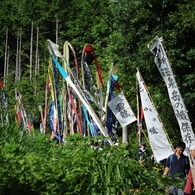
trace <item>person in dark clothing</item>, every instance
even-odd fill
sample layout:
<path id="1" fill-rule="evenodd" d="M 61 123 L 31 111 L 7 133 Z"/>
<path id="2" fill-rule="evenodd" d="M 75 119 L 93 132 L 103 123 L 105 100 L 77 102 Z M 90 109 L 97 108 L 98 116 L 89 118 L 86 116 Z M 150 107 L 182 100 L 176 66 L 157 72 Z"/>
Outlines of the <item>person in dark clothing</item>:
<path id="1" fill-rule="evenodd" d="M 168 158 L 166 162 L 165 169 L 163 175 L 169 175 L 173 176 L 175 174 L 177 174 L 177 177 L 181 178 L 185 178 L 187 175 L 190 168 L 190 165 L 188 157 L 183 154 L 185 147 L 186 146 L 184 142 L 179 142 L 177 145 L 176 150 L 175 148 L 175 153 L 171 154 Z M 174 195 L 183 195 L 184 193 L 183 189 L 174 187 L 175 186 L 170 186 L 169 191 L 170 189 L 170 193 L 171 193 Z M 173 179 L 177 179 L 174 177 L 173 177 Z"/>
<path id="2" fill-rule="evenodd" d="M 146 143 L 144 142 L 142 142 L 138 149 L 136 157 L 137 159 L 140 163 L 141 164 L 142 164 L 146 161 L 149 161 L 150 159 L 150 154 L 148 150 L 146 148 Z"/>

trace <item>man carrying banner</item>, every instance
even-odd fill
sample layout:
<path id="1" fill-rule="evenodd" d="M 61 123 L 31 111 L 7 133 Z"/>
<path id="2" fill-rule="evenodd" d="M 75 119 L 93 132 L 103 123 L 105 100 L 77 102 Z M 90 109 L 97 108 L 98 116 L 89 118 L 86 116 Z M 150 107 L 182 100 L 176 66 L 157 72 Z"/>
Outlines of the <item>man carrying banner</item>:
<path id="1" fill-rule="evenodd" d="M 190 166 L 188 157 L 183 154 L 184 150 L 185 150 L 186 144 L 183 142 L 179 142 L 177 145 L 176 150 L 175 148 L 175 153 L 171 154 L 168 158 L 166 162 L 165 169 L 163 175 L 172 175 L 177 174 L 179 178 L 184 179 L 188 173 Z M 171 194 L 176 195 L 184 195 L 184 193 L 183 189 L 176 187 L 172 186 L 171 185 L 169 189 Z M 174 176 L 173 179 L 175 179 Z"/>

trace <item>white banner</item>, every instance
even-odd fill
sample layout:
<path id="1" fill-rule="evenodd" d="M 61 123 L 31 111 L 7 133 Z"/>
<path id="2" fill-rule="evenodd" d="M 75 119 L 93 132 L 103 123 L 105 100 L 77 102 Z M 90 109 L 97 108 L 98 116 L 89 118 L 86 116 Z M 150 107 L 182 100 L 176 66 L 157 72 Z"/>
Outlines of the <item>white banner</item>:
<path id="1" fill-rule="evenodd" d="M 179 125 L 183 141 L 190 146 L 195 144 L 195 140 L 194 135 L 189 117 L 188 116 L 188 111 L 187 111 L 183 100 L 178 87 L 174 76 L 168 59 L 166 53 L 162 44 L 163 38 L 156 37 L 154 41 L 150 44 L 148 46 L 149 50 L 154 54 L 155 58 L 154 60 L 157 67 L 166 84 L 168 91 L 169 96 L 175 115 Z"/>
<path id="2" fill-rule="evenodd" d="M 108 105 L 117 119 L 121 125 L 123 127 L 128 125 L 136 120 L 137 120 L 133 112 L 124 95 L 123 94 L 119 94 L 119 95 L 113 98 L 108 104 Z"/>
<path id="3" fill-rule="evenodd" d="M 49 40 L 47 40 L 47 41 L 49 45 L 48 49 L 49 47 L 49 51 L 51 55 L 55 55 L 56 57 L 60 57 L 61 59 L 62 55 L 59 51 L 58 49 L 59 47 L 60 46 L 54 43 Z"/>
<path id="4" fill-rule="evenodd" d="M 171 154 L 173 153 L 173 151 L 165 133 L 163 126 L 159 119 L 159 116 L 154 105 L 151 101 L 148 94 L 149 94 L 138 70 L 137 74 L 136 74 L 139 85 L 139 89 L 142 106 L 143 107 L 144 117 L 147 129 L 148 135 L 150 142 L 151 147 L 155 157 L 156 157 L 157 161 L 158 161 L 162 160 L 166 158 Z"/>

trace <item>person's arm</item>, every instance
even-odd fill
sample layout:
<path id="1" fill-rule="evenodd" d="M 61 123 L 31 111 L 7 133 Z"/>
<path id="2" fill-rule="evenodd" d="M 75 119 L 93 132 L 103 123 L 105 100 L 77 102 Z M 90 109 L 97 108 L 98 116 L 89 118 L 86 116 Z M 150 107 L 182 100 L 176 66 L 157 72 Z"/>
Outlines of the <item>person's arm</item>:
<path id="1" fill-rule="evenodd" d="M 170 171 L 170 167 L 165 167 L 165 169 L 163 175 L 168 175 L 169 171 Z"/>
<path id="2" fill-rule="evenodd" d="M 168 174 L 170 171 L 170 156 L 166 161 L 165 165 L 165 169 L 163 175 L 168 175 Z"/>

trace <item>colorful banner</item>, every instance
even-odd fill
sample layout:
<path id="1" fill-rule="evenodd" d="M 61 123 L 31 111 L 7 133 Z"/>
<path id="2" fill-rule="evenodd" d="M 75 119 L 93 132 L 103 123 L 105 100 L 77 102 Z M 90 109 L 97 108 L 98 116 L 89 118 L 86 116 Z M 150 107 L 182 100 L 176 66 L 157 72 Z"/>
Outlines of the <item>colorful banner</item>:
<path id="1" fill-rule="evenodd" d="M 113 75 L 111 74 L 108 79 L 107 88 L 107 94 L 108 98 L 106 98 L 106 103 L 105 101 L 106 110 L 105 108 L 106 113 L 104 114 L 108 115 L 105 117 L 107 117 L 106 122 L 106 128 L 109 135 L 110 136 L 114 135 L 113 134 L 113 126 L 114 128 L 117 121 L 116 117 L 115 117 L 113 112 L 112 111 L 108 106 L 108 102 L 112 100 L 115 96 L 114 94 L 115 86 L 116 81 L 117 83 L 118 77 L 119 76 Z"/>
<path id="2" fill-rule="evenodd" d="M 149 94 L 143 80 L 138 70 L 137 74 L 136 74 L 139 86 L 139 90 L 141 101 L 141 103 L 143 108 L 145 121 L 147 129 L 148 135 L 150 142 L 151 147 L 155 157 L 157 160 L 158 161 L 162 160 L 166 158 L 171 154 L 173 153 L 173 151 L 164 130 L 163 124 L 160 122 L 159 118 L 160 118 L 153 103 L 150 98 L 148 94 Z"/>
<path id="3" fill-rule="evenodd" d="M 2 98 L 2 104 L 4 104 L 5 112 L 6 117 L 5 115 L 6 123 L 7 125 L 9 123 L 8 114 L 8 102 L 4 89 L 3 83 L 1 79 L 0 80 L 0 87 L 2 91 L 2 95 L 1 100 Z"/>
<path id="4" fill-rule="evenodd" d="M 100 130 L 102 134 L 106 137 L 109 137 L 108 134 L 105 129 L 102 125 L 99 119 L 94 111 L 90 105 L 91 104 L 88 104 L 80 92 L 77 87 L 72 81 L 68 75 L 59 63 L 55 57 L 55 55 L 60 57 L 64 59 L 64 58 L 58 50 L 58 49 L 54 43 L 49 40 L 47 40 L 49 50 L 52 55 L 52 59 L 59 71 L 68 84 L 69 84 L 78 96 L 81 101 L 84 105 L 89 113 Z M 113 143 L 111 139 L 108 139 L 109 142 L 112 146 L 113 144 Z"/>
<path id="5" fill-rule="evenodd" d="M 119 95 L 113 98 L 108 104 L 108 105 L 117 119 L 121 125 L 122 127 L 126 126 L 135 121 L 136 121 L 136 118 L 133 112 L 124 95 L 123 94 L 119 94 Z"/>
<path id="6" fill-rule="evenodd" d="M 23 130 L 29 130 L 28 122 L 28 118 L 26 112 L 22 103 L 22 96 L 20 92 L 16 90 L 16 99 L 15 110 L 17 118 L 18 125 L 22 127 Z"/>
<path id="7" fill-rule="evenodd" d="M 171 68 L 170 63 L 167 56 L 163 46 L 162 44 L 163 38 L 161 37 L 156 37 L 152 43 L 148 45 L 149 50 L 153 53 L 155 57 L 154 60 L 157 67 L 166 84 L 168 91 L 169 96 L 175 115 L 179 125 L 183 141 L 188 145 L 191 146 L 191 145 L 195 145 L 195 139 L 190 120 L 188 116 L 188 111 L 187 111 L 183 100 L 181 95 Z"/>

